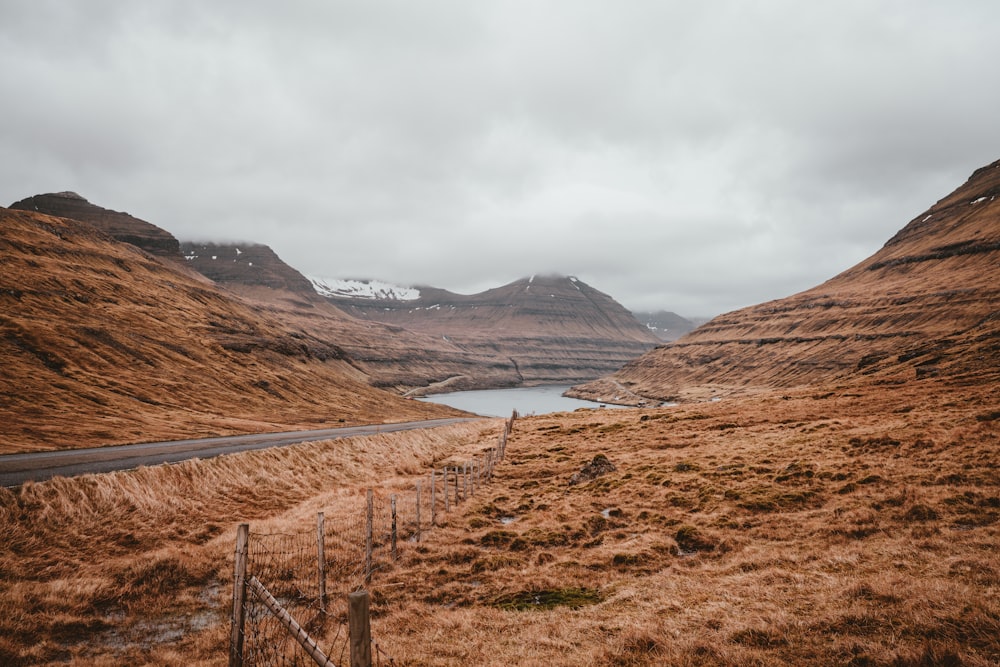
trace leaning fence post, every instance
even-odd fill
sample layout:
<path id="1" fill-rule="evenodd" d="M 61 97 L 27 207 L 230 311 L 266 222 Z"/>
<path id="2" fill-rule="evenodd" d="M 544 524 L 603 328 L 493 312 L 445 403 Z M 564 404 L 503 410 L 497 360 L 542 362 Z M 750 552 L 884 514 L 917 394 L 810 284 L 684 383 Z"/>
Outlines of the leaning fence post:
<path id="1" fill-rule="evenodd" d="M 366 518 L 366 527 L 365 568 L 365 583 L 369 582 L 372 574 L 373 531 L 374 512 L 373 493 L 372 489 L 367 489 L 367 495 Z"/>
<path id="2" fill-rule="evenodd" d="M 248 556 L 249 524 L 243 523 L 238 526 L 235 549 L 234 568 L 233 608 L 229 663 L 230 667 L 242 667 L 243 661 L 245 610 L 246 584 L 246 576 Z"/>
<path id="3" fill-rule="evenodd" d="M 415 518 L 416 527 L 415 530 L 415 541 L 419 542 L 421 537 L 421 490 L 422 480 L 417 480 L 416 485 L 416 500 L 415 509 L 416 507 Z"/>
<path id="4" fill-rule="evenodd" d="M 333 663 L 320 648 L 317 643 L 300 624 L 296 621 L 273 595 L 263 585 L 255 576 L 251 575 L 247 580 L 247 586 L 252 589 L 257 597 L 294 639 L 306 652 L 319 667 L 336 667 Z"/>
<path id="5" fill-rule="evenodd" d="M 371 667 L 372 663 L 371 648 L 371 637 L 369 611 L 369 593 L 365 591 L 358 591 L 348 595 L 349 609 L 349 620 L 350 662 L 351 667 Z"/>
<path id="6" fill-rule="evenodd" d="M 320 511 L 317 515 L 317 539 L 318 573 L 319 610 L 325 611 L 326 591 L 325 550 L 325 526 L 324 513 Z"/>
<path id="7" fill-rule="evenodd" d="M 397 545 L 397 494 L 392 494 L 390 499 L 391 507 L 391 558 L 394 562 L 398 557 Z"/>

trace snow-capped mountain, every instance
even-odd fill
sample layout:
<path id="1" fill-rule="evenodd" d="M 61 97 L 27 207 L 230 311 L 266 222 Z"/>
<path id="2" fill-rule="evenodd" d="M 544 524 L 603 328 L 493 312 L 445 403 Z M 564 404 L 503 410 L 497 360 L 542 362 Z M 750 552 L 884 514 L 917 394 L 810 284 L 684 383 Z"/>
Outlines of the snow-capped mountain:
<path id="1" fill-rule="evenodd" d="M 377 280 L 334 279 L 326 278 L 309 277 L 315 291 L 322 296 L 338 298 L 353 298 L 371 300 L 409 301 L 419 299 L 421 295 L 419 289 L 401 286 Z"/>

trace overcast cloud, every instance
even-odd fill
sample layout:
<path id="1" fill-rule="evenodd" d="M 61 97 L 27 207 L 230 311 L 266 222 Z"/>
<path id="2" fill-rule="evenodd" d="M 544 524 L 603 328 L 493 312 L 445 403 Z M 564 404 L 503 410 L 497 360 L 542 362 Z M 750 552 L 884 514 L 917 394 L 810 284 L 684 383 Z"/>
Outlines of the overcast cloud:
<path id="1" fill-rule="evenodd" d="M 185 239 L 263 242 L 307 276 L 370 278 L 474 292 L 535 273 L 573 274 L 635 310 L 668 309 L 688 316 L 711 315 L 808 289 L 870 255 L 907 222 L 964 181 L 973 170 L 1000 157 L 1000 4 L 993 0 L 701 1 L 632 0 L 416 1 L 0 0 L 0 204 L 40 193 L 72 189 L 100 206 L 131 212 Z"/>

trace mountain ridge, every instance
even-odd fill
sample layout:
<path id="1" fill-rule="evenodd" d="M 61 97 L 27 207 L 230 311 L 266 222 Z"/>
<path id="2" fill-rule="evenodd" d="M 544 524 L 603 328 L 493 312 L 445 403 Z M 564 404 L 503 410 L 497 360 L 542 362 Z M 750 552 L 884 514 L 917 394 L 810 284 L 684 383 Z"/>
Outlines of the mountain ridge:
<path id="1" fill-rule="evenodd" d="M 179 253 L 179 242 L 173 235 L 158 226 L 125 213 L 97 206 L 75 192 L 64 191 L 57 193 L 50 193 L 35 195 L 13 203 L 8 208 L 15 210 L 21 210 L 37 212 L 58 217 L 73 219 L 91 224 L 118 240 L 136 246 L 152 254 L 163 257 L 176 257 Z"/>

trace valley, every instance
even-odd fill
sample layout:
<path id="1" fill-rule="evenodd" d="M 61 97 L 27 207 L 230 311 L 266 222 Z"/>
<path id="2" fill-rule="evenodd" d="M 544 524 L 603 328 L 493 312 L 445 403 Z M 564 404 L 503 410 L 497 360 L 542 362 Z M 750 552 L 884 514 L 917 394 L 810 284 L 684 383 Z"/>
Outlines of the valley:
<path id="1" fill-rule="evenodd" d="M 938 665 L 985 667 L 1000 661 L 1000 405 L 995 394 L 1000 381 L 1000 167 L 999 161 L 974 172 L 968 181 L 908 223 L 873 256 L 809 291 L 717 317 L 671 344 L 629 333 L 620 320 L 573 317 L 606 296 L 570 278 L 536 276 L 470 297 L 420 289 L 419 303 L 386 293 L 380 316 L 321 297 L 281 267 L 264 248 L 189 247 L 167 260 L 83 222 L 32 211 L 3 209 L 1 311 L 3 442 L 7 452 L 207 432 L 278 431 L 291 424 L 346 425 L 466 416 L 458 411 L 401 396 L 434 385 L 516 384 L 567 376 L 575 363 L 607 361 L 627 347 L 595 342 L 613 336 L 650 346 L 612 373 L 571 390 L 577 396 L 639 406 L 523 416 L 517 419 L 491 479 L 458 502 L 458 474 L 452 503 L 417 538 L 401 540 L 397 559 L 380 561 L 371 578 L 373 646 L 383 663 L 406 665 Z M 245 522 L 254 536 L 317 535 L 317 511 L 338 531 L 328 559 L 354 573 L 366 496 L 409 498 L 431 470 L 455 469 L 494 450 L 502 419 L 480 419 L 429 429 L 299 444 L 110 473 L 32 482 L 0 491 L 0 664 L 228 664 L 236 529 Z M 322 648 L 343 663 L 346 645 L 344 599 L 339 593 L 308 626 Z M 274 554 L 274 578 L 292 580 L 299 564 L 313 582 L 317 561 L 290 549 Z M 546 352 L 540 329 L 528 340 L 519 330 L 547 317 L 562 346 Z M 229 261 L 213 278 L 196 261 L 207 256 Z M 271 264 L 266 276 L 251 279 L 249 262 Z M 588 357 L 581 340 L 609 354 Z"/>
<path id="2" fill-rule="evenodd" d="M 823 387 L 657 409 L 593 410 L 520 418 L 509 441 L 507 459 L 471 500 L 444 513 L 418 544 L 404 543 L 399 559 L 372 578 L 374 641 L 397 664 L 427 665 L 594 664 L 653 665 L 765 664 L 992 665 L 1000 656 L 998 531 L 1000 526 L 999 416 L 991 390 L 933 378 L 923 385 Z M 347 526 L 364 506 L 364 488 L 405 495 L 427 470 L 492 447 L 498 419 L 427 431 L 287 447 L 121 473 L 56 480 L 0 492 L 0 514 L 9 547 L 0 557 L 0 660 L 6 664 L 226 664 L 231 602 L 232 553 L 236 524 L 245 520 L 260 534 L 315 531 L 315 511 Z M 332 624 L 316 638 L 330 655 L 341 654 L 343 598 L 331 600 Z M 577 485 L 569 480 L 600 454 L 615 470 Z M 166 626 L 183 628 L 170 642 L 158 639 Z"/>

